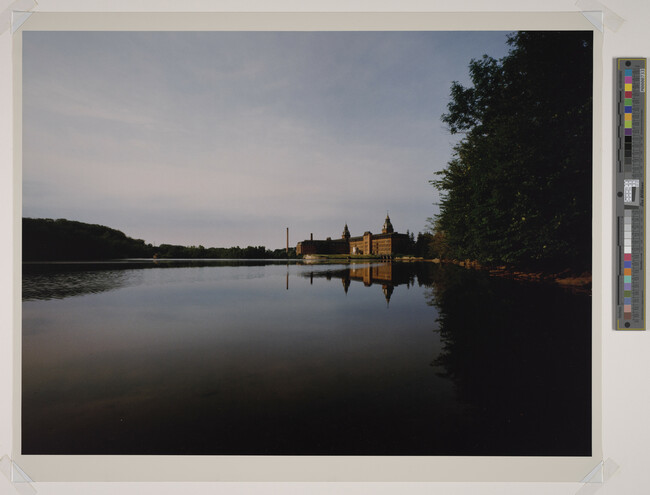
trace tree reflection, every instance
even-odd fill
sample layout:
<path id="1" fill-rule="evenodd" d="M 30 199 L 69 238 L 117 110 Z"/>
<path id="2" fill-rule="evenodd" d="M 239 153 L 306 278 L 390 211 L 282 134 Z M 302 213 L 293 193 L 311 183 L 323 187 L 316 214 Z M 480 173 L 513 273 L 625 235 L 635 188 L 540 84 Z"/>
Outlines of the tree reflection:
<path id="1" fill-rule="evenodd" d="M 22 263 L 22 301 L 37 300 L 64 299 L 68 297 L 112 291 L 132 284 L 138 270 L 149 269 L 171 269 L 175 268 L 225 266 L 231 267 L 244 266 L 262 266 L 270 264 L 283 264 L 285 263 L 265 260 L 117 260 L 102 262 L 66 262 Z"/>
<path id="2" fill-rule="evenodd" d="M 387 301 L 397 286 L 417 284 L 428 288 L 425 292 L 426 303 L 438 309 L 438 319 L 431 324 L 440 335 L 442 351 L 431 358 L 438 375 L 454 383 L 458 401 L 466 406 L 465 417 L 458 420 L 463 426 L 455 438 L 453 452 L 457 455 L 555 455 L 578 456 L 591 455 L 591 298 L 589 294 L 577 294 L 548 283 L 519 281 L 491 276 L 486 272 L 451 265 L 427 263 L 387 263 L 382 265 L 316 270 L 304 275 L 312 278 L 341 279 L 346 292 L 352 282 L 363 282 L 365 286 L 380 284 Z"/>
<path id="3" fill-rule="evenodd" d="M 577 295 L 555 287 L 537 283 L 521 282 L 492 277 L 485 273 L 444 265 L 434 272 L 428 303 L 437 306 L 439 316 L 438 323 L 443 349 L 431 364 L 439 368 L 439 374 L 454 381 L 459 399 L 474 409 L 474 453 L 490 455 L 589 455 L 591 451 L 591 303 L 590 295 Z M 495 444 L 500 446 L 500 452 L 494 452 Z"/>
<path id="4" fill-rule="evenodd" d="M 591 373 L 590 298 L 547 285 L 491 277 L 486 273 L 443 264 L 395 262 L 304 266 L 272 270 L 268 281 L 249 293 L 246 282 L 232 288 L 222 277 L 187 288 L 198 274 L 168 273 L 164 280 L 180 280 L 160 298 L 159 285 L 144 283 L 118 316 L 95 325 L 87 310 L 98 307 L 108 317 L 123 300 L 70 301 L 65 307 L 55 304 L 27 304 L 23 313 L 23 448 L 32 453 L 315 455 L 589 455 Z M 52 295 L 42 286 L 40 298 L 108 290 L 137 283 L 143 270 L 115 269 L 104 263 L 96 268 L 52 266 L 49 275 L 67 282 Z M 297 297 L 284 289 L 289 272 L 334 289 Z M 114 412 L 104 406 L 109 398 L 130 414 L 129 424 L 110 423 Z M 389 311 L 380 311 L 382 299 L 404 290 L 410 288 L 410 297 L 396 297 Z M 30 266 L 23 274 L 36 285 L 42 273 Z M 85 408 L 87 423 L 72 421 Z M 338 291 L 357 285 L 346 297 Z M 242 302 L 230 312 L 234 300 Z"/>
<path id="5" fill-rule="evenodd" d="M 92 294 L 110 291 L 126 286 L 132 279 L 132 274 L 123 270 L 112 270 L 110 271 L 67 271 L 55 273 L 29 273 L 23 275 L 22 296 L 23 301 L 61 299 L 88 294 Z"/>

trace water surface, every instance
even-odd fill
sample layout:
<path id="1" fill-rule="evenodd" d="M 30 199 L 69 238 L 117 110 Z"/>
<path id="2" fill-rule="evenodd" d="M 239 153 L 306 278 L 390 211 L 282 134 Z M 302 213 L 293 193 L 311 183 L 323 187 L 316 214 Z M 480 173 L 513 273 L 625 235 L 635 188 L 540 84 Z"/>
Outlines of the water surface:
<path id="1" fill-rule="evenodd" d="M 590 297 L 551 286 L 492 278 L 484 273 L 457 267 L 422 263 L 311 264 L 261 261 L 175 262 L 132 261 L 107 263 L 23 264 L 23 351 L 22 454 L 473 455 L 590 455 L 591 451 L 591 352 Z"/>

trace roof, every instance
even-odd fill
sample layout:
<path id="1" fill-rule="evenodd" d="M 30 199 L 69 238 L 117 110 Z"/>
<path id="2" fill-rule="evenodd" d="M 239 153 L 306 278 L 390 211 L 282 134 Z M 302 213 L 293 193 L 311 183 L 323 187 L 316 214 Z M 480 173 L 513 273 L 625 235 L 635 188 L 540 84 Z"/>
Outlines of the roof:
<path id="1" fill-rule="evenodd" d="M 383 238 L 398 237 L 408 237 L 407 234 L 392 232 L 393 233 L 377 234 L 371 234 L 373 239 Z M 364 236 L 357 236 L 353 237 L 350 237 L 349 241 L 359 241 L 363 240 Z"/>

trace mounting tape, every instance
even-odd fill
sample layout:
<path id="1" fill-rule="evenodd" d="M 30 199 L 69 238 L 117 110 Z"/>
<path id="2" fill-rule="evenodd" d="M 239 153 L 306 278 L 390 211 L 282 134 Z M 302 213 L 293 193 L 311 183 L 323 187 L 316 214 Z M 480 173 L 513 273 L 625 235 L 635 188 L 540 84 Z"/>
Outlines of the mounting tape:
<path id="1" fill-rule="evenodd" d="M 24 23 L 38 5 L 38 3 L 34 0 L 16 0 L 0 13 L 0 35 L 10 28 L 12 35 Z"/>
<path id="2" fill-rule="evenodd" d="M 618 31 L 625 21 L 623 18 L 605 6 L 600 2 L 596 0 L 577 0 L 576 5 L 582 12 L 585 17 L 601 32 L 603 32 L 603 27 L 606 27 L 614 32 Z"/>

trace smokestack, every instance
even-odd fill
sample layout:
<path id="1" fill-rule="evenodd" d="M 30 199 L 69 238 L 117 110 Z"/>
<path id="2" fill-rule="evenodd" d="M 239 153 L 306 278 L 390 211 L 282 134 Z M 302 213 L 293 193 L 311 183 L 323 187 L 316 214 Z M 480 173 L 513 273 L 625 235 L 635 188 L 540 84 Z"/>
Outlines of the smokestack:
<path id="1" fill-rule="evenodd" d="M 311 233 L 310 236 L 310 240 L 313 241 L 313 233 Z"/>
<path id="2" fill-rule="evenodd" d="M 287 226 L 286 231 L 286 252 L 288 256 L 289 250 L 289 229 Z"/>

